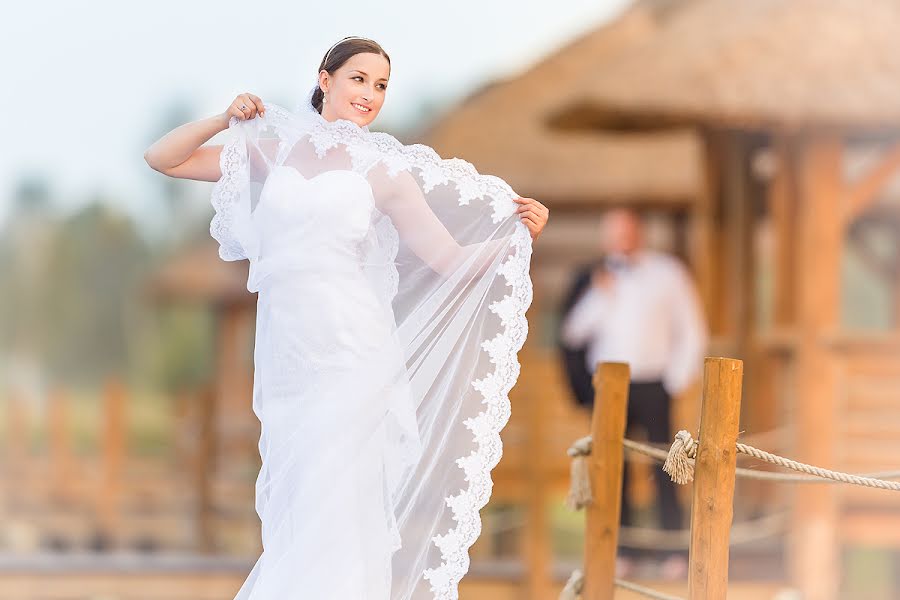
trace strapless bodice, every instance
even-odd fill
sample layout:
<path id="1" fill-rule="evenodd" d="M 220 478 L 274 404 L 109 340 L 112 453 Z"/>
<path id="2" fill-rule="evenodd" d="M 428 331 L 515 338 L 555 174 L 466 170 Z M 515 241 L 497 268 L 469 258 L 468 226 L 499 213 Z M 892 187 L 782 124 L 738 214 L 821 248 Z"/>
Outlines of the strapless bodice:
<path id="1" fill-rule="evenodd" d="M 371 186 L 363 175 L 351 170 L 328 170 L 307 178 L 291 166 L 277 166 L 270 172 L 261 191 L 253 218 L 260 245 L 259 257 L 252 261 L 248 287 L 252 291 L 258 291 L 267 277 L 277 272 L 298 271 L 309 271 L 333 277 L 342 273 L 360 273 L 362 268 L 359 246 L 371 227 L 374 202 Z"/>

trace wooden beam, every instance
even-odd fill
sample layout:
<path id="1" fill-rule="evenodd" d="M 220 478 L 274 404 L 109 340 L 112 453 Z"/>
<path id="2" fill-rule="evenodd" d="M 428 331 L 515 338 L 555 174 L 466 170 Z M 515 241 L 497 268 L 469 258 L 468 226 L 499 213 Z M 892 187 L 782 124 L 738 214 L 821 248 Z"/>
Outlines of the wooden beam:
<path id="1" fill-rule="evenodd" d="M 892 508 L 885 510 L 872 509 L 851 511 L 842 515 L 840 526 L 841 538 L 852 545 L 895 550 L 900 546 L 900 515 Z"/>
<path id="2" fill-rule="evenodd" d="M 524 551 L 527 566 L 524 598 L 531 600 L 543 600 L 551 595 L 552 585 L 552 550 L 551 527 L 548 511 L 550 490 L 549 481 L 544 475 L 543 466 L 547 458 L 547 448 L 545 440 L 546 425 L 549 415 L 548 397 L 538 392 L 540 388 L 529 381 L 535 382 L 540 376 L 534 369 L 525 369 L 517 387 L 518 398 L 515 402 L 517 406 L 526 410 L 525 453 L 524 451 L 526 469 L 522 481 L 526 486 L 524 497 L 527 519 L 523 533 Z M 522 364 L 535 364 L 537 339 L 533 336 L 523 347 L 519 354 Z M 535 293 L 529 314 L 542 314 L 543 297 Z"/>
<path id="3" fill-rule="evenodd" d="M 702 183 L 695 209 L 691 217 L 690 229 L 689 260 L 697 282 L 699 295 L 713 334 L 722 333 L 723 327 L 717 309 L 721 299 L 718 272 L 719 258 L 717 229 L 718 209 L 721 192 L 722 162 L 723 145 L 720 133 L 708 129 L 702 132 L 704 166 Z"/>
<path id="4" fill-rule="evenodd" d="M 791 325 L 795 315 L 795 275 L 796 203 L 796 185 L 794 179 L 796 173 L 792 163 L 791 140 L 780 134 L 773 139 L 773 150 L 776 161 L 776 171 L 769 187 L 768 199 L 769 211 L 774 233 L 774 254 L 772 265 L 774 270 L 773 309 L 772 320 L 775 328 L 783 328 Z"/>
<path id="5" fill-rule="evenodd" d="M 828 335 L 839 329 L 840 321 L 840 280 L 845 208 L 845 185 L 843 179 L 843 141 L 838 137 L 825 134 L 804 139 L 798 148 L 798 252 L 796 265 L 798 298 L 796 372 L 796 405 L 793 412 L 796 420 L 797 444 L 795 458 L 804 462 L 826 466 L 836 464 L 836 411 L 838 402 L 839 358 L 828 343 Z M 836 600 L 840 587 L 840 549 L 838 531 L 838 508 L 836 490 L 829 486 L 800 486 L 795 490 L 790 549 L 791 576 L 806 600 Z"/>
<path id="6" fill-rule="evenodd" d="M 742 357 L 747 350 L 749 330 L 753 320 L 755 301 L 753 281 L 753 212 L 752 208 L 753 198 L 750 192 L 747 168 L 748 155 L 753 146 L 748 136 L 736 133 L 728 134 L 724 144 L 723 177 L 721 208 L 720 248 L 718 282 L 723 294 L 719 303 L 726 332 L 731 338 Z"/>
<path id="7" fill-rule="evenodd" d="M 891 179 L 900 169 L 900 142 L 889 150 L 874 167 L 847 190 L 846 213 L 844 217 L 844 223 L 849 223 L 875 202 L 879 193 Z"/>

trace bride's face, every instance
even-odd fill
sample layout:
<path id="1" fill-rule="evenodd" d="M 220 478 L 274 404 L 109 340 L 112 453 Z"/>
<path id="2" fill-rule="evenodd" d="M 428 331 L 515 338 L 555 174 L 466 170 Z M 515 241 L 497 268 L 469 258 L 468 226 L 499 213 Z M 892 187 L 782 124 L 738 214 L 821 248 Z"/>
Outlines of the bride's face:
<path id="1" fill-rule="evenodd" d="M 346 119 L 354 122 L 360 126 L 366 126 L 374 120 L 384 102 L 390 71 L 390 66 L 387 60 L 381 55 L 367 52 L 354 55 L 332 74 L 322 69 L 319 75 L 319 82 L 327 100 L 322 109 L 322 116 L 329 121 L 337 119 Z"/>

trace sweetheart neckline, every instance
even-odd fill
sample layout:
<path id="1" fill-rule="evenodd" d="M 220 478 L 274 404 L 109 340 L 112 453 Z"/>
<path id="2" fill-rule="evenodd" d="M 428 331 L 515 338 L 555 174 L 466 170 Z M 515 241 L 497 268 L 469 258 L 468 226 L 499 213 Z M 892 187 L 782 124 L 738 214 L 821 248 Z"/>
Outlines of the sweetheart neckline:
<path id="1" fill-rule="evenodd" d="M 367 178 L 357 171 L 349 169 L 334 169 L 323 171 L 311 177 L 307 177 L 296 168 L 290 165 L 285 165 L 277 165 L 273 168 L 285 168 L 297 174 L 303 181 L 311 182 L 329 173 L 349 173 L 354 175 L 365 183 L 369 191 L 369 194 L 374 202 L 374 190 Z M 268 176 L 265 180 L 268 181 Z"/>

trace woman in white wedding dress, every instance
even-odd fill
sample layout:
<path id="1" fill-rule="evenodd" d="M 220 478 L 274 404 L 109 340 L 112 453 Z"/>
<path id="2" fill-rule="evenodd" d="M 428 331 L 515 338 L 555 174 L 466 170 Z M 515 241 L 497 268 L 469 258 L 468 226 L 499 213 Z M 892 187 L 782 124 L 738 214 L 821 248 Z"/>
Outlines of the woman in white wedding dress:
<path id="1" fill-rule="evenodd" d="M 524 314 L 531 301 L 530 247 L 547 223 L 548 210 L 534 199 L 518 197 L 500 178 L 480 174 L 462 159 L 442 159 L 427 146 L 402 144 L 390 135 L 368 131 L 384 101 L 391 68 L 387 53 L 372 39 L 350 37 L 332 45 L 321 62 L 317 84 L 294 113 L 249 94 L 240 94 L 224 114 L 177 127 L 150 147 L 144 157 L 153 168 L 170 176 L 217 182 L 211 195 L 216 214 L 210 228 L 224 260 L 250 260 L 249 291 L 258 292 L 253 407 L 263 426 L 259 444 L 262 465 L 256 484 L 256 508 L 261 521 L 263 551 L 235 600 L 406 600 L 458 598 L 457 585 L 468 568 L 468 549 L 480 533 L 479 511 L 491 495 L 490 471 L 501 456 L 499 433 L 509 416 L 508 393 L 519 373 L 516 355 L 528 330 Z M 223 145 L 201 145 L 226 127 L 233 136 Z"/>

